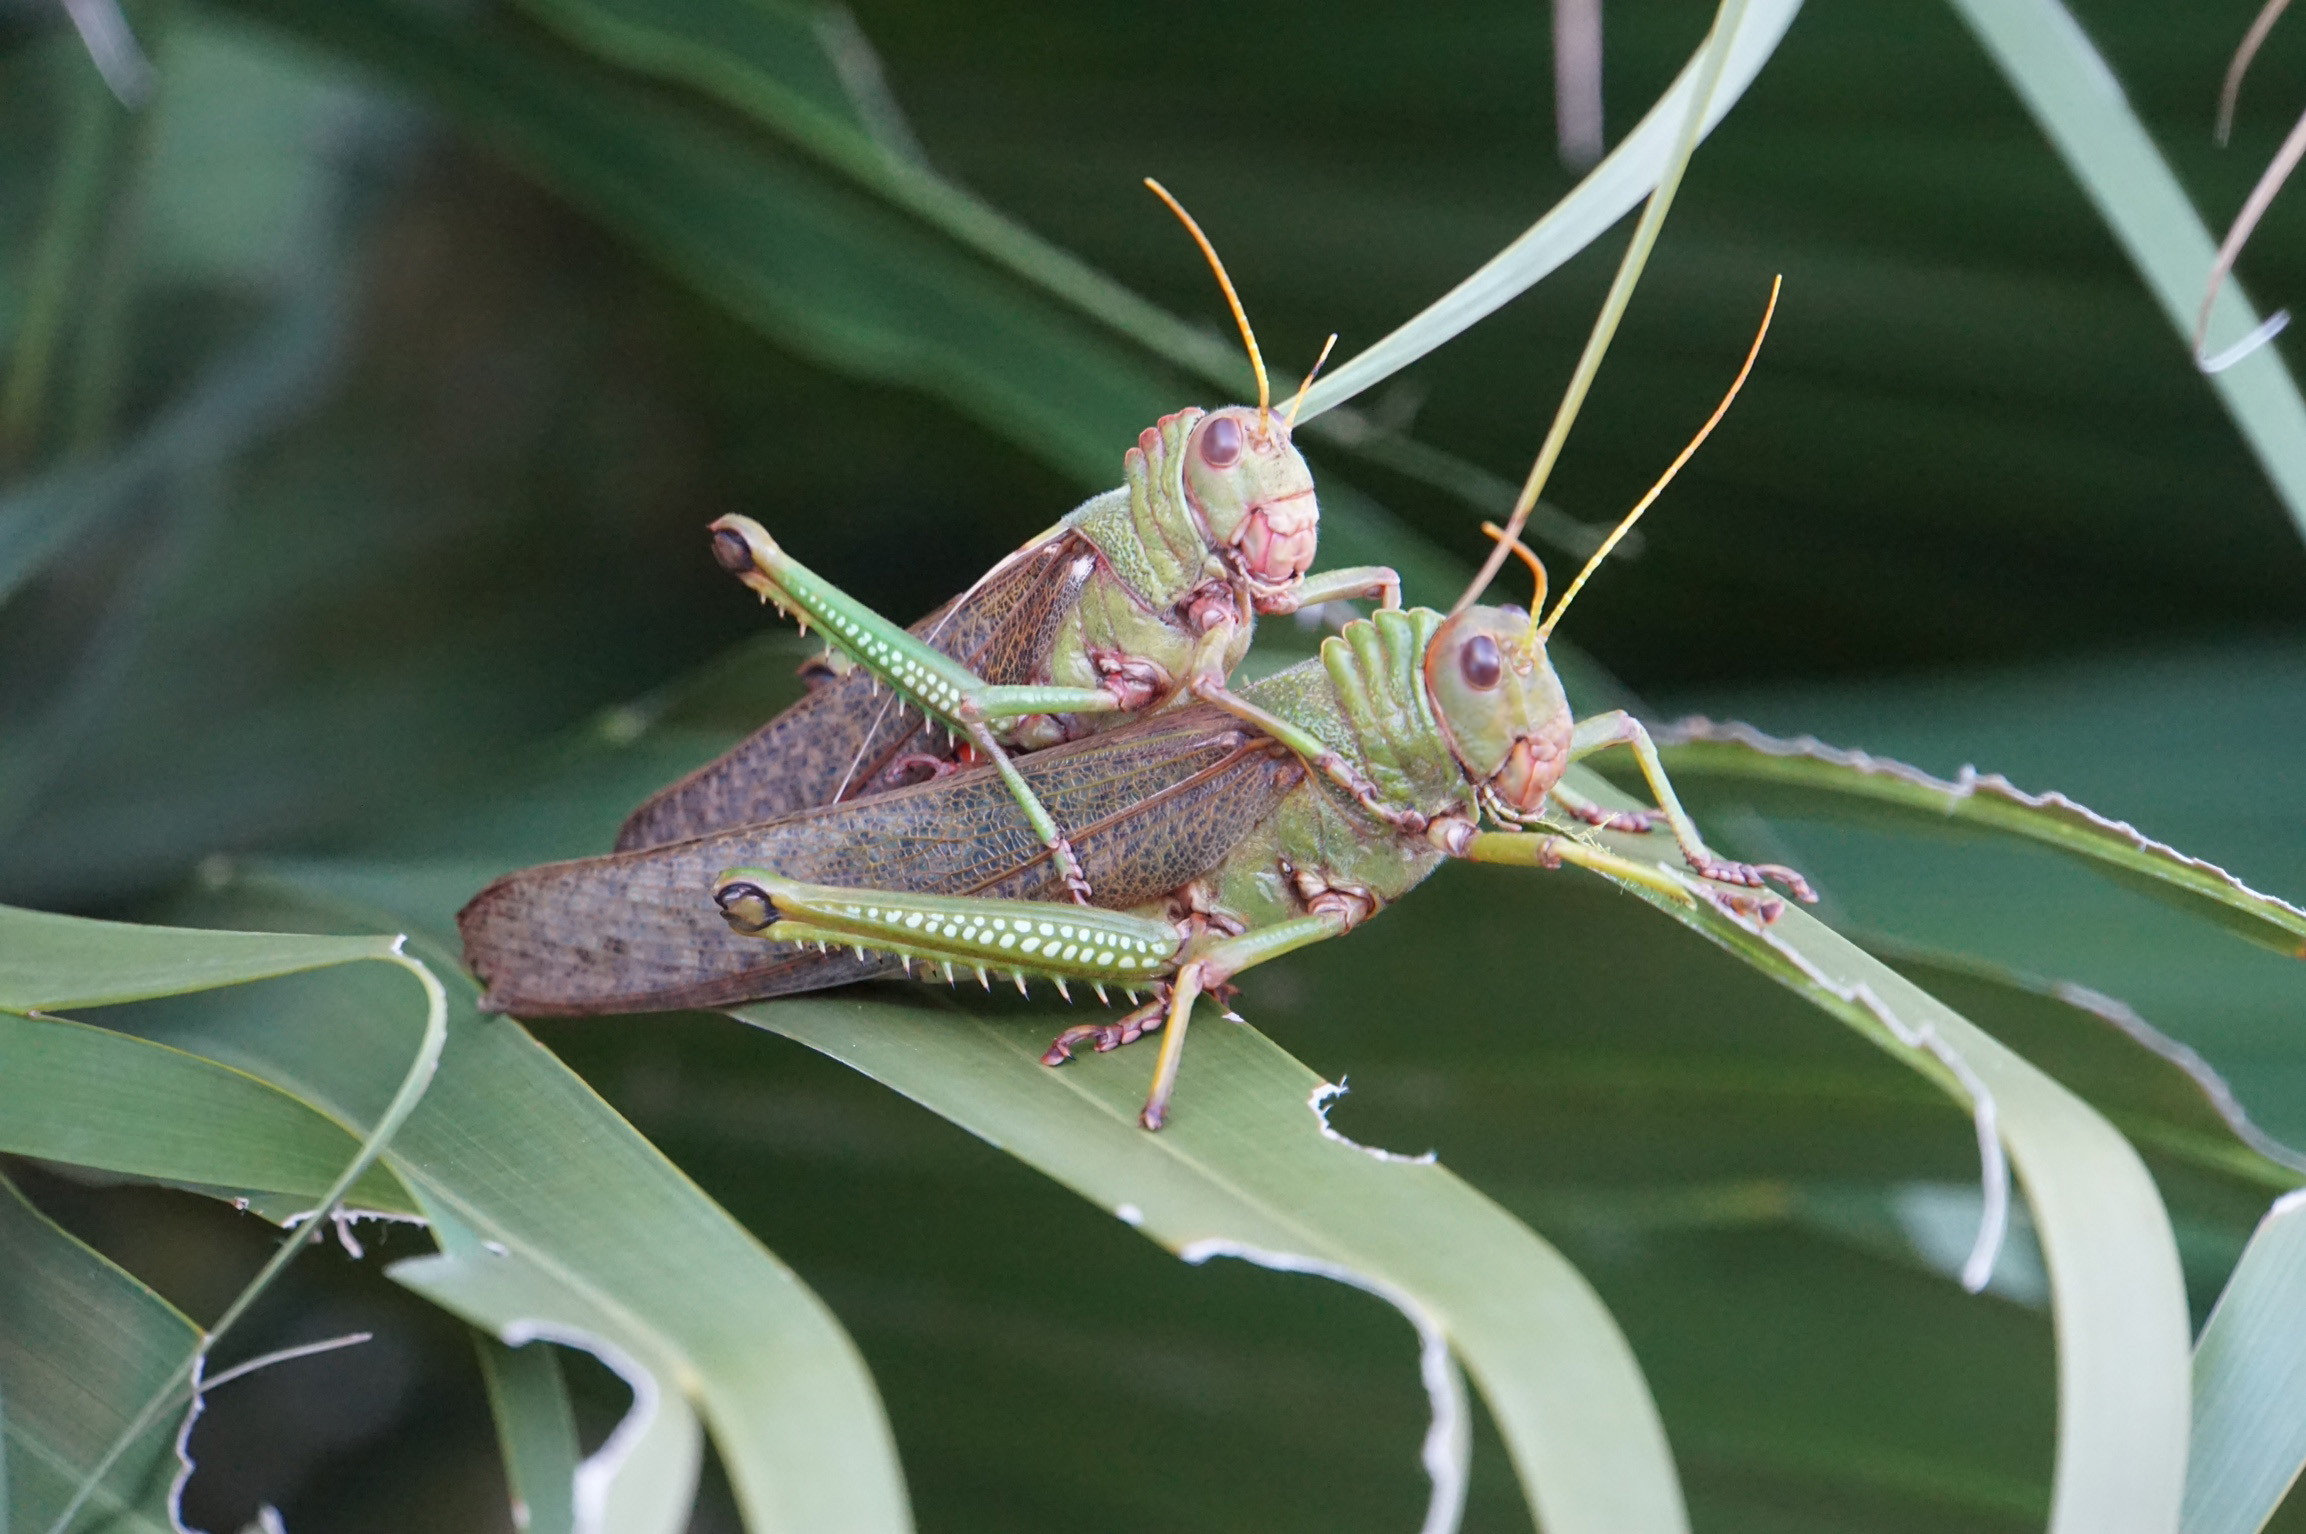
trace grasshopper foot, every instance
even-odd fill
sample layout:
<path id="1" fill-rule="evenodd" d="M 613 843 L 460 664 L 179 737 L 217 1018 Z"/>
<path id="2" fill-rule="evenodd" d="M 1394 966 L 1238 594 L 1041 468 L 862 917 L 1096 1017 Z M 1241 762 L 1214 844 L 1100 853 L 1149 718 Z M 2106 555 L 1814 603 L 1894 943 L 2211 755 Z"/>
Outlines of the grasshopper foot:
<path id="1" fill-rule="evenodd" d="M 1716 896 L 1720 903 L 1734 913 L 1765 926 L 1770 925 L 1782 915 L 1785 908 L 1784 900 L 1773 893 L 1754 893 L 1742 888 Z"/>
<path id="2" fill-rule="evenodd" d="M 897 757 L 884 774 L 883 781 L 888 787 L 902 787 L 939 780 L 960 769 L 963 763 L 923 752 L 912 752 Z"/>
<path id="3" fill-rule="evenodd" d="M 1069 842 L 1061 836 L 1049 844 L 1055 866 L 1063 879 L 1071 899 L 1077 904 L 1085 906 L 1091 904 L 1092 889 Z"/>
<path id="4" fill-rule="evenodd" d="M 1694 870 L 1703 878 L 1753 889 L 1765 889 L 1768 881 L 1775 881 L 1798 900 L 1806 904 L 1816 904 L 1817 897 L 1813 889 L 1797 871 L 1777 864 L 1747 864 L 1723 859 L 1708 854 L 1689 859 Z"/>
<path id="5" fill-rule="evenodd" d="M 1665 821 L 1662 812 L 1646 810 L 1636 811 L 1613 811 L 1596 804 L 1580 803 L 1566 807 L 1566 812 L 1578 820 L 1600 830 L 1636 834 L 1646 834 L 1655 830 Z"/>
<path id="6" fill-rule="evenodd" d="M 1074 1047 L 1086 1043 L 1102 1054 L 1137 1041 L 1147 1033 L 1159 1030 L 1165 1019 L 1166 999 L 1157 998 L 1114 1023 L 1077 1025 L 1066 1029 L 1055 1039 L 1040 1059 L 1044 1066 L 1056 1066 L 1071 1060 Z"/>

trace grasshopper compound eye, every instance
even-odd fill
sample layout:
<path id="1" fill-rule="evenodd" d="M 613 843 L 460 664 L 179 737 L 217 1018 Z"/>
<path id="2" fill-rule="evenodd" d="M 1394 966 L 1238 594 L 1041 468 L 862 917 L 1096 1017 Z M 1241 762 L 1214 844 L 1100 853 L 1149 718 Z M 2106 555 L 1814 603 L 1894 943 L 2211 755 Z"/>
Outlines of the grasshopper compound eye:
<path id="1" fill-rule="evenodd" d="M 1487 633 L 1476 633 L 1459 651 L 1459 669 L 1467 685 L 1478 691 L 1486 692 L 1495 689 L 1502 678 L 1503 668 L 1502 656 L 1495 640 Z"/>
<path id="2" fill-rule="evenodd" d="M 1238 422 L 1230 416 L 1222 415 L 1212 418 L 1201 432 L 1198 449 L 1203 462 L 1213 469 L 1222 471 L 1233 468 L 1240 460 L 1243 448 L 1242 432 Z"/>

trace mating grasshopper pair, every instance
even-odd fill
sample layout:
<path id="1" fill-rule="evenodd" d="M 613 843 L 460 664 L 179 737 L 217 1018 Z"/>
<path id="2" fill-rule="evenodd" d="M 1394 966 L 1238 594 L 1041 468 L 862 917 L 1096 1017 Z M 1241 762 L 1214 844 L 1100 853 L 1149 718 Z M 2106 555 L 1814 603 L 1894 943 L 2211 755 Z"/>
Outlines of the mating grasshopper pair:
<path id="1" fill-rule="evenodd" d="M 1531 608 L 1402 609 L 1390 570 L 1308 577 L 1316 527 L 1310 476 L 1262 395 L 1259 406 L 1169 417 L 1128 457 L 1128 486 L 1089 503 L 910 633 L 793 563 L 749 520 L 716 523 L 715 553 L 759 592 L 816 624 L 852 666 L 732 753 L 655 798 L 628 822 L 617 854 L 514 873 L 487 888 L 459 914 L 469 959 L 494 1009 L 536 1015 L 652 1010 L 764 999 L 923 966 L 929 976 L 1030 979 L 1154 994 L 1117 1021 L 1066 1029 L 1043 1058 L 1054 1066 L 1083 1043 L 1108 1051 L 1158 1029 L 1164 1042 L 1141 1123 L 1163 1124 L 1194 1005 L 1251 966 L 1352 929 L 1453 858 L 1551 867 L 1570 862 L 1694 902 L 1697 881 L 1602 849 L 1571 827 L 1670 828 L 1694 874 L 1763 917 L 1775 911 L 1765 878 L 1810 898 L 1797 874 L 1716 858 L 1680 806 L 1640 723 L 1620 712 L 1575 722 L 1544 645 L 1584 574 L 1544 619 L 1544 570 Z M 1254 617 L 1344 596 L 1376 596 L 1386 605 L 1325 641 L 1318 657 L 1236 690 L 1228 683 Z M 1660 810 L 1615 816 L 1561 784 L 1570 762 L 1613 745 L 1632 749 Z M 969 740 L 984 763 L 966 770 L 909 744 L 933 745 L 932 724 Z M 886 786 L 927 766 L 928 781 Z"/>

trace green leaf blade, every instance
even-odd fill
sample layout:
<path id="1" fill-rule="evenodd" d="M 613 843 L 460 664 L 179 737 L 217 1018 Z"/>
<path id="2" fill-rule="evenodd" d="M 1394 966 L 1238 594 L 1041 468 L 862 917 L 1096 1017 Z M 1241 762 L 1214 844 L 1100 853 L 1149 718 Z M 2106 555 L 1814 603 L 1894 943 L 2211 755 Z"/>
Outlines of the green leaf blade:
<path id="1" fill-rule="evenodd" d="M 49 1221 L 29 1204 L 13 1185 L 0 1178 L 0 1394 L 6 1401 L 5 1437 L 7 1518 L 14 1528 L 44 1531 L 69 1503 L 82 1479 L 151 1396 L 165 1387 L 200 1340 L 198 1328 L 148 1288 Z M 89 1504 L 107 1514 L 104 1527 L 143 1534 L 169 1534 L 176 1526 L 170 1510 L 178 1418 L 157 1424 L 113 1463 Z"/>
<path id="2" fill-rule="evenodd" d="M 551 1335 L 647 1371 L 669 1414 L 689 1413 L 711 1430 L 751 1530 L 841 1530 L 901 1534 L 911 1528 L 902 1475 L 881 1403 L 854 1345 L 821 1300 L 513 1020 L 479 1015 L 476 988 L 460 976 L 451 981 L 449 1041 L 432 1088 L 394 1141 L 388 1162 L 451 1245 L 440 1266 L 409 1270 L 417 1285 L 459 1295 L 459 1313 L 500 1331 L 495 1315 L 562 1327 Z M 283 981 L 260 1007 L 178 1001 L 156 1030 L 170 1044 L 260 1075 L 358 1126 L 373 1111 L 372 1069 L 356 1036 L 290 1026 L 287 1019 L 363 1009 L 359 973 Z M 401 884 L 334 878 L 322 864 L 212 892 L 208 908 L 237 921 L 261 912 L 274 923 L 391 924 L 432 914 L 419 894 L 402 917 L 368 903 Z M 611 1476 L 600 1505 L 660 1507 L 678 1433 L 636 1464 L 645 1480 L 620 1490 Z M 454 973 L 451 959 L 420 937 L 409 946 Z"/>
<path id="3" fill-rule="evenodd" d="M 2126 822 L 2109 819 L 2058 793 L 2030 794 L 1997 774 L 1964 773 L 1959 781 L 1942 780 L 1909 765 L 1860 752 L 1843 751 L 1809 738 L 1784 741 L 1744 725 L 1692 717 L 1658 732 L 1661 756 L 1677 779 L 1715 778 L 1788 789 L 1823 800 L 1890 810 L 1906 825 L 1953 825 L 2031 840 L 2113 874 L 2134 887 L 2211 919 L 2262 945 L 2295 957 L 2306 957 L 2306 909 L 2253 888 L 2224 870 L 2147 836 Z"/>
<path id="4" fill-rule="evenodd" d="M 399 952 L 396 939 L 159 928 L 0 907 L 0 1009 L 17 1012 L 107 1005 L 239 984 L 364 959 L 387 959 Z"/>
<path id="5" fill-rule="evenodd" d="M 2189 1468 L 2181 1527 L 2184 1534 L 2254 1534 L 2275 1515 L 2306 1462 L 2306 1307 L 2306 1199 L 2294 1192 L 2275 1202 L 2253 1236 L 2204 1329 L 2194 1355 L 2194 1456 Z"/>
<path id="6" fill-rule="evenodd" d="M 1538 1522 L 1553 1534 L 1590 1530 L 1674 1530 L 1687 1526 L 1678 1481 L 1648 1389 L 1620 1332 L 1582 1277 L 1541 1239 L 1440 1166 L 1408 1158 L 1384 1159 L 1328 1135 L 1315 1105 L 1321 1079 L 1247 1026 L 1205 1023 L 1188 1051 L 1174 1122 L 1156 1135 L 1136 1127 L 1145 1074 L 1124 1055 L 1084 1060 L 1054 1072 L 1038 1064 L 1049 1024 L 957 1016 L 938 1008 L 844 999 L 808 999 L 744 1009 L 738 1016 L 842 1060 L 1060 1181 L 1190 1260 L 1228 1254 L 1279 1265 L 1292 1258 L 1356 1274 L 1370 1287 L 1431 1316 L 1477 1381 L 1501 1426 Z"/>
<path id="7" fill-rule="evenodd" d="M 2167 1534 L 2176 1527 L 2187 1459 L 2190 1384 L 2188 1310 L 2175 1238 L 2156 1186 L 2134 1148 L 2081 1099 L 1917 986 L 1799 909 L 1789 908 L 1766 926 L 1715 901 L 1685 905 L 1644 890 L 1631 890 L 1839 1018 L 1973 1109 L 1982 1144 L 1990 1134 L 2006 1148 L 2026 1193 L 2046 1261 L 2058 1340 L 2058 1450 L 2050 1527 L 2054 1534 Z M 1674 868 L 1675 856 L 1629 838 L 1604 838 L 1629 853 Z M 1590 771 L 1572 771 L 1580 789 L 1613 804 L 1628 804 Z M 1997 1181 L 1989 1162 L 1985 1199 L 1991 1220 Z"/>
<path id="8" fill-rule="evenodd" d="M 1954 9 L 1976 34 L 2099 211 L 2180 336 L 2191 342 L 2215 258 L 2216 243 L 2128 101 L 2115 75 L 2068 10 L 2055 0 L 1951 0 Z M 2306 533 L 2306 403 L 2276 349 L 2265 345 L 2208 380 L 2301 531 Z M 2206 346 L 2215 352 L 2257 329 L 2259 317 L 2235 280 L 2222 285 L 2211 316 Z"/>
<path id="9" fill-rule="evenodd" d="M 152 1179 L 289 1195 L 316 1204 L 358 1148 L 358 1139 L 296 1099 L 255 1077 L 137 1037 L 60 1019 L 0 1016 L 0 1077 L 9 1087 L 0 1101 L 0 1151 Z M 413 1216 L 419 1211 L 413 1197 L 387 1167 L 375 1167 L 353 1185 L 352 1202 L 362 1208 Z"/>
<path id="10" fill-rule="evenodd" d="M 581 1455 L 570 1401 L 554 1350 L 549 1344 L 533 1343 L 516 1348 L 507 1345 L 486 1328 L 476 1328 L 473 1336 L 494 1420 L 513 1504 L 514 1524 L 526 1534 L 575 1534 L 574 1488 Z"/>
<path id="11" fill-rule="evenodd" d="M 1335 368 L 1311 387 L 1299 419 L 1311 420 L 1381 382 L 1494 313 L 1582 251 L 1653 190 L 1670 165 L 1707 63 L 1702 46 L 1634 130 L 1547 214 L 1457 286 L 1386 337 Z M 1721 122 L 1766 64 L 1800 9 L 1800 0 L 1753 0 L 1738 19 L 1718 81 L 1707 96 L 1700 139 Z"/>

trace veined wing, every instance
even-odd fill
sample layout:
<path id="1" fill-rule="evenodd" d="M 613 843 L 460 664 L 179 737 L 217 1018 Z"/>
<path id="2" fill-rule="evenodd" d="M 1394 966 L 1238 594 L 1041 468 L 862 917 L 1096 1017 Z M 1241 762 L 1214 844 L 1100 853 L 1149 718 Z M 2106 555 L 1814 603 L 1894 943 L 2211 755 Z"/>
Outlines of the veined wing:
<path id="1" fill-rule="evenodd" d="M 722 829 L 770 820 L 868 792 L 900 757 L 916 753 L 949 760 L 952 753 L 943 735 L 860 669 L 821 683 L 726 754 L 660 791 L 630 815 L 615 840 L 618 851 L 683 841 Z M 1065 616 L 1099 557 L 1087 540 L 1067 528 L 1010 558 L 976 586 L 912 626 L 914 632 L 994 684 L 1034 682 Z"/>
<path id="2" fill-rule="evenodd" d="M 484 1007 L 533 1017 L 720 1006 L 830 986 L 889 972 L 895 961 L 767 943 L 731 933 L 710 896 L 715 879 L 731 866 L 767 866 L 797 880 L 860 888 L 1057 900 L 1064 894 L 1044 849 L 999 777 L 990 767 L 959 771 L 943 779 L 672 844 L 527 869 L 496 881 L 459 912 L 468 964 L 487 987 Z M 1279 746 L 1214 710 L 1196 706 L 1023 757 L 1018 764 L 1072 841 L 1101 904 L 1126 909 L 1156 901 L 1212 869 L 1304 778 L 1304 766 Z"/>

